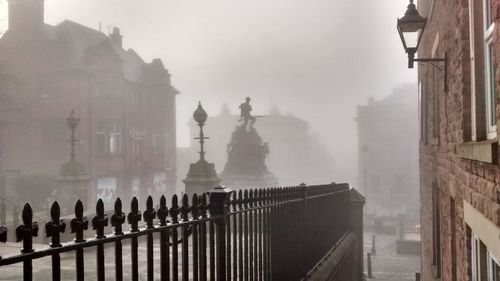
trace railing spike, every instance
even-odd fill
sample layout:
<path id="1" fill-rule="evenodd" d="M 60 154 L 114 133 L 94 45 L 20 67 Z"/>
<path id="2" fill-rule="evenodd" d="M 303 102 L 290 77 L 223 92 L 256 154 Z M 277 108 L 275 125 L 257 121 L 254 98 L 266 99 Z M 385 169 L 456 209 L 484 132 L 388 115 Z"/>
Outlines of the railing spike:
<path id="1" fill-rule="evenodd" d="M 20 252 L 25 253 L 33 252 L 33 237 L 38 236 L 38 224 L 35 222 L 33 222 L 33 211 L 30 204 L 26 203 L 23 208 L 22 215 L 23 225 L 18 226 L 16 229 L 16 234 L 17 242 L 23 241 L 23 248 Z"/>
<path id="2" fill-rule="evenodd" d="M 76 218 L 81 218 L 79 219 L 83 218 L 83 216 L 84 210 L 82 201 L 79 198 L 75 205 L 75 214 Z"/>
<path id="3" fill-rule="evenodd" d="M 143 218 L 147 225 L 147 228 L 150 229 L 154 228 L 153 221 L 156 217 L 156 212 L 153 206 L 153 200 L 151 196 L 148 196 L 146 203 L 146 209 L 143 214 Z"/>
<path id="4" fill-rule="evenodd" d="M 7 241 L 8 228 L 6 226 L 2 225 L 0 225 L 0 242 L 4 243 L 8 242 Z"/>
<path id="5" fill-rule="evenodd" d="M 51 207 L 51 208 L 50 212 L 52 221 L 59 221 L 60 217 L 60 207 L 57 201 L 54 201 Z"/>
<path id="6" fill-rule="evenodd" d="M 52 205 L 50 210 L 51 216 L 52 221 L 48 222 L 45 226 L 46 234 L 47 237 L 52 237 L 51 245 L 50 246 L 54 248 L 55 247 L 60 247 L 62 246 L 60 242 L 60 233 L 62 233 L 65 231 L 66 225 L 63 220 L 60 219 L 60 207 L 57 201 L 55 201 Z"/>
<path id="7" fill-rule="evenodd" d="M 182 205 L 180 210 L 181 214 L 181 216 L 182 220 L 186 222 L 189 221 L 188 214 L 189 216 L 190 209 L 189 202 L 187 194 L 184 194 L 182 200 Z"/>
<path id="8" fill-rule="evenodd" d="M 131 210 L 127 217 L 128 222 L 131 226 L 130 231 L 133 232 L 138 232 L 139 230 L 138 224 L 141 220 L 142 216 L 139 210 L 138 205 L 138 201 L 136 197 L 134 196 L 131 202 Z"/>
<path id="9" fill-rule="evenodd" d="M 104 211 L 104 204 L 102 200 L 103 199 L 99 199 L 96 204 L 96 215 L 92 220 L 92 225 L 94 230 L 96 230 L 96 238 L 101 239 L 106 237 L 104 234 L 104 229 L 108 224 L 108 218 Z"/>
<path id="10" fill-rule="evenodd" d="M 160 199 L 160 206 L 157 212 L 157 218 L 158 216 L 160 226 L 166 226 L 167 224 L 167 218 L 169 213 L 168 208 L 166 205 L 166 199 L 164 195 L 162 195 Z"/>
<path id="11" fill-rule="evenodd" d="M 194 220 L 197 220 L 199 217 L 199 201 L 197 193 L 193 194 L 192 199 L 191 213 Z"/>
<path id="12" fill-rule="evenodd" d="M 231 196 L 231 200 L 230 203 L 233 209 L 233 211 L 236 211 L 237 205 L 237 192 L 233 192 Z"/>
<path id="13" fill-rule="evenodd" d="M 208 209 L 207 202 L 207 194 L 205 193 L 204 192 L 201 196 L 200 209 L 200 214 L 202 218 L 206 218 L 207 216 L 207 207 Z"/>
<path id="14" fill-rule="evenodd" d="M 243 195 L 244 199 L 243 197 L 243 203 L 245 208 L 249 207 L 248 206 L 249 200 L 249 193 L 248 189 L 245 189 Z"/>
<path id="15" fill-rule="evenodd" d="M 250 189 L 248 193 L 248 206 L 251 207 L 253 206 L 254 196 L 254 190 L 252 189 Z"/>
<path id="16" fill-rule="evenodd" d="M 178 204 L 178 199 L 177 195 L 173 195 L 172 200 L 172 206 L 170 210 L 170 215 L 172 219 L 172 223 L 178 223 L 178 215 L 180 211 Z"/>
<path id="17" fill-rule="evenodd" d="M 80 243 L 86 241 L 84 240 L 83 235 L 84 231 L 88 229 L 88 222 L 87 218 L 83 216 L 84 211 L 83 206 L 82 200 L 78 200 L 75 205 L 75 218 L 71 220 L 70 225 L 71 229 L 71 233 L 75 233 L 76 235 L 75 242 Z"/>
<path id="18" fill-rule="evenodd" d="M 98 199 L 98 200 L 96 204 L 96 214 L 100 216 L 103 216 L 104 214 L 104 204 L 102 200 L 103 199 Z"/>
<path id="19" fill-rule="evenodd" d="M 122 202 L 120 198 L 118 197 L 115 202 L 114 209 L 114 213 L 111 218 L 111 224 L 114 228 L 114 234 L 117 235 L 123 235 L 122 226 L 124 224 L 125 220 L 125 215 L 122 210 Z"/>

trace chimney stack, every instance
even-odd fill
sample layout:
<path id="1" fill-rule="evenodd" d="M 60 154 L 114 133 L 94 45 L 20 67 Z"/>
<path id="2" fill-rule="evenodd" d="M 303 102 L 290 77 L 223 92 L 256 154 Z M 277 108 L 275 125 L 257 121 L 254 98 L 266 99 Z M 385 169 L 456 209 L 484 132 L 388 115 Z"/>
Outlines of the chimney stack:
<path id="1" fill-rule="evenodd" d="M 120 32 L 120 29 L 116 27 L 113 27 L 113 31 L 109 36 L 114 47 L 117 47 L 122 48 L 122 39 L 123 37 Z"/>
<path id="2" fill-rule="evenodd" d="M 43 27 L 44 23 L 44 0 L 8 0 L 9 8 L 9 30 L 11 31 L 23 33 L 30 33 L 38 31 Z"/>

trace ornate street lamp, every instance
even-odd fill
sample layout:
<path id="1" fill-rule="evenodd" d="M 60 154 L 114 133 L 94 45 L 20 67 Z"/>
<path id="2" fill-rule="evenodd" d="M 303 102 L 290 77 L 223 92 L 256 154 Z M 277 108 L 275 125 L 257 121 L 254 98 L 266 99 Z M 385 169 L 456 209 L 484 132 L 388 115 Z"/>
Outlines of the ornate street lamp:
<path id="1" fill-rule="evenodd" d="M 78 125 L 79 125 L 80 120 L 81 119 L 77 117 L 73 109 L 70 114 L 66 119 L 68 125 L 71 130 L 71 137 L 69 141 L 70 141 L 71 147 L 71 160 L 74 161 L 75 159 L 75 145 L 77 141 L 75 137 L 75 130 Z"/>
<path id="2" fill-rule="evenodd" d="M 80 122 L 80 119 L 73 110 L 72 110 L 66 119 L 67 124 L 72 133 L 69 141 L 71 148 L 70 160 L 62 164 L 59 176 L 57 180 L 58 183 L 56 187 L 55 199 L 60 203 L 62 203 L 63 208 L 70 210 L 74 207 L 73 203 L 79 199 L 85 204 L 87 204 L 87 191 L 90 186 L 90 178 L 87 173 L 83 163 L 76 161 L 76 157 L 75 146 L 78 141 L 75 135 L 75 131 Z"/>
<path id="3" fill-rule="evenodd" d="M 193 138 L 200 141 L 200 159 L 196 162 L 191 164 L 186 178 L 182 181 L 185 183 L 185 192 L 190 195 L 197 194 L 201 194 L 208 191 L 219 184 L 221 180 L 218 177 L 215 169 L 215 165 L 206 161 L 205 158 L 204 144 L 205 140 L 210 138 L 204 136 L 203 128 L 207 119 L 208 115 L 202 107 L 201 101 L 193 114 L 193 119 L 197 122 L 200 129 L 199 137 Z"/>
<path id="4" fill-rule="evenodd" d="M 199 102 L 198 108 L 194 111 L 193 116 L 194 120 L 198 123 L 198 125 L 200 128 L 200 132 L 199 137 L 194 138 L 200 141 L 200 146 L 201 148 L 199 153 L 200 155 L 200 160 L 205 160 L 204 157 L 205 152 L 204 149 L 204 140 L 209 139 L 209 138 L 204 136 L 203 128 L 204 124 L 206 121 L 208 116 L 206 112 L 202 107 L 201 102 Z"/>
<path id="5" fill-rule="evenodd" d="M 444 58 L 415 58 L 415 52 L 416 54 L 426 26 L 427 19 L 419 14 L 414 3 L 414 0 L 410 0 L 410 2 L 405 13 L 405 15 L 397 20 L 397 28 L 405 51 L 408 55 L 408 68 L 413 69 L 415 61 L 419 62 L 428 63 L 439 69 L 444 70 L 445 81 L 444 82 L 445 91 L 447 91 L 447 56 L 445 52 Z M 433 63 L 444 63 L 444 68 L 441 68 Z"/>

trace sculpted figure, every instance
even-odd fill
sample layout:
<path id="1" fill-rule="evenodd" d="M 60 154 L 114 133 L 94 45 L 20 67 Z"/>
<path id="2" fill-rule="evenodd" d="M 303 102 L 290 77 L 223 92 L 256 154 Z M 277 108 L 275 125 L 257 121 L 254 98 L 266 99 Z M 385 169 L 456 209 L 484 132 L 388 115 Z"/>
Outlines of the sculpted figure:
<path id="1" fill-rule="evenodd" d="M 253 125 L 256 121 L 256 119 L 255 117 L 251 115 L 252 107 L 250 104 L 251 98 L 249 97 L 247 97 L 245 102 L 241 104 L 240 105 L 239 107 L 241 111 L 240 116 L 241 117 L 240 121 L 242 120 L 244 121 L 243 126 L 246 127 L 249 121 L 251 122 L 250 125 L 253 126 Z"/>

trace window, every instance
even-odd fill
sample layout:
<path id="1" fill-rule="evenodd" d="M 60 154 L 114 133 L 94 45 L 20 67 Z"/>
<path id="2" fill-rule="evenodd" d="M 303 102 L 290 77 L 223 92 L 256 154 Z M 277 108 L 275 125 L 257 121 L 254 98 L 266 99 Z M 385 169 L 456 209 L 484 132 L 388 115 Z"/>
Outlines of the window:
<path id="1" fill-rule="evenodd" d="M 101 177 L 97 179 L 97 199 L 102 199 L 106 210 L 112 209 L 114 204 L 113 203 L 116 198 L 117 184 L 117 178 L 115 177 Z"/>
<path id="2" fill-rule="evenodd" d="M 130 103 L 133 105 L 139 105 L 140 97 L 138 92 L 134 90 L 131 90 L 130 93 Z"/>
<path id="3" fill-rule="evenodd" d="M 136 158 L 140 157 L 141 153 L 141 139 L 137 138 L 133 138 L 132 141 L 132 157 Z"/>
<path id="4" fill-rule="evenodd" d="M 163 151 L 163 142 L 161 136 L 157 134 L 153 135 L 152 137 L 153 153 L 157 153 L 156 154 L 164 152 Z"/>
<path id="5" fill-rule="evenodd" d="M 113 154 L 120 153 L 121 151 L 121 127 L 118 125 L 112 125 L 111 131 L 110 134 L 110 142 L 109 140 L 110 147 L 109 152 Z"/>
<path id="6" fill-rule="evenodd" d="M 500 267 L 498 262 L 497 259 L 488 252 L 488 261 L 489 259 L 488 266 L 488 281 L 500 281 Z"/>
<path id="7" fill-rule="evenodd" d="M 500 267 L 497 258 L 489 251 L 487 247 L 475 233 L 467 225 L 467 232 L 468 240 L 471 244 L 469 250 L 468 258 L 470 267 L 469 279 L 472 281 L 500 281 Z"/>
<path id="8" fill-rule="evenodd" d="M 494 24 L 491 17 L 491 0 L 484 0 L 484 9 L 485 13 L 484 22 L 484 40 L 485 52 L 486 92 L 486 102 L 487 108 L 486 112 L 487 126 L 487 135 L 489 139 L 496 137 L 496 85 L 495 77 L 496 73 L 494 64 L 493 37 Z"/>
<path id="9" fill-rule="evenodd" d="M 495 25 L 491 17 L 491 10 L 492 5 L 491 0 L 469 0 L 470 32 L 471 66 L 471 94 L 472 140 L 476 141 L 480 140 L 496 138 L 496 82 L 495 78 L 496 72 L 494 64 L 493 41 L 493 32 Z"/>
<path id="10" fill-rule="evenodd" d="M 104 154 L 108 152 L 108 141 L 106 135 L 106 133 L 104 129 L 101 128 L 96 131 L 96 152 L 99 154 Z"/>
<path id="11" fill-rule="evenodd" d="M 164 144 L 164 152 L 167 153 L 171 153 L 172 151 L 172 147 L 171 136 L 168 134 L 166 134 L 162 137 L 164 137 L 163 146 Z"/>

